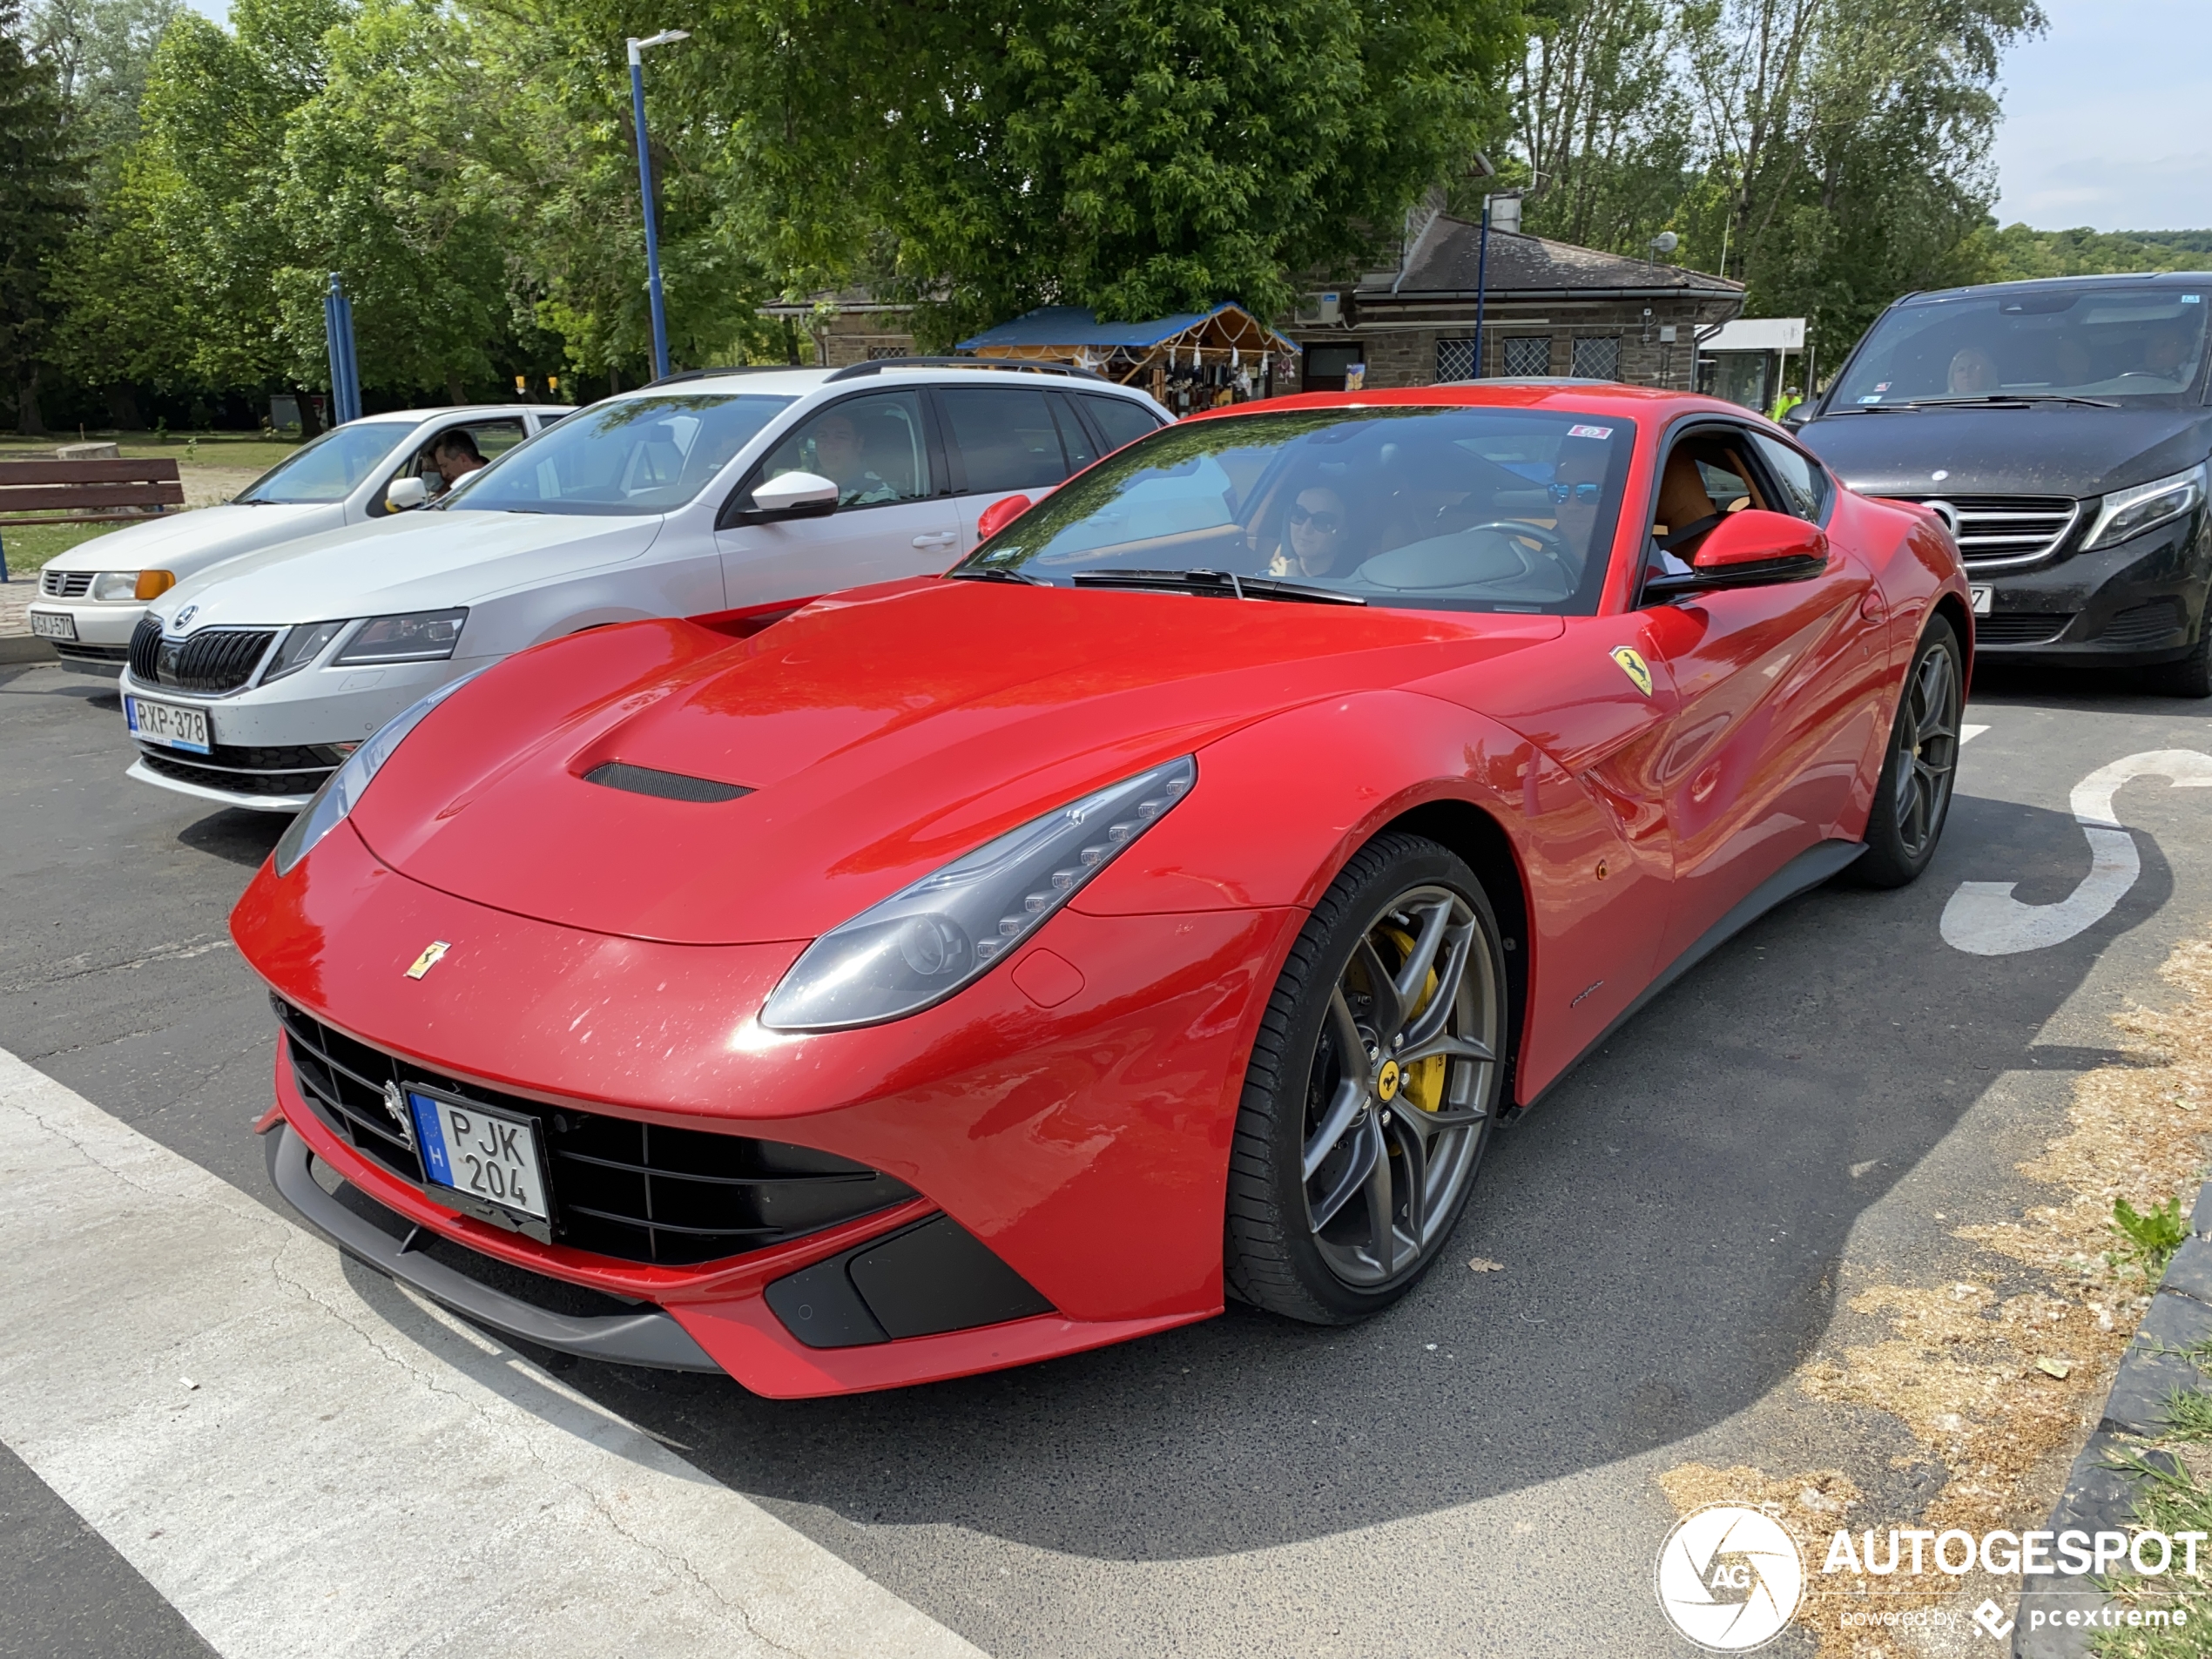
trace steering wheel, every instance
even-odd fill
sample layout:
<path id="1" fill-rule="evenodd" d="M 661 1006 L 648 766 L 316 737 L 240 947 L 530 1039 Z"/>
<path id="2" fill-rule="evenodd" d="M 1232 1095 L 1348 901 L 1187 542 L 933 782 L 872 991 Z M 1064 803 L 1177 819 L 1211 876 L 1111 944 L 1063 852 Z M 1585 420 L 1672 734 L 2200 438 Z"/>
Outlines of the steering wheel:
<path id="1" fill-rule="evenodd" d="M 1511 543 L 1531 542 L 1537 543 L 1543 556 L 1564 563 L 1568 552 L 1567 542 L 1554 529 L 1521 519 L 1489 520 L 1465 527 L 1460 533 L 1464 536 L 1485 530 L 1499 534 Z M 1522 560 L 1521 576 L 1534 575 L 1538 567 L 1534 557 L 1521 546 L 1514 547 Z"/>

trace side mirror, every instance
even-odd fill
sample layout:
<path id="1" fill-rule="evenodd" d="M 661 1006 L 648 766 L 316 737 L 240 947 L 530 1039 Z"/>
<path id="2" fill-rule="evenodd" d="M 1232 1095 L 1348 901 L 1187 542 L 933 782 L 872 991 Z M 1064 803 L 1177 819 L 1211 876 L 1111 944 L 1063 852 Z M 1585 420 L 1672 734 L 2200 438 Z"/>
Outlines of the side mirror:
<path id="1" fill-rule="evenodd" d="M 1812 406 L 1810 401 L 1802 401 L 1784 411 L 1780 418 L 1779 423 L 1788 429 L 1794 431 L 1806 424 L 1812 416 Z"/>
<path id="2" fill-rule="evenodd" d="M 840 488 L 833 480 L 800 470 L 780 475 L 755 488 L 752 496 L 752 510 L 762 514 L 795 517 L 827 516 L 838 506 Z"/>
<path id="3" fill-rule="evenodd" d="M 1648 580 L 1643 590 L 1647 599 L 1663 600 L 1705 590 L 1793 582 L 1817 577 L 1827 568 L 1830 542 L 1820 527 L 1784 514 L 1747 508 L 1727 516 L 1703 539 L 1689 574 Z"/>
<path id="4" fill-rule="evenodd" d="M 393 511 L 401 511 L 421 507 L 428 500 L 427 482 L 419 476 L 402 476 L 393 480 L 388 487 L 386 502 L 388 509 Z"/>
<path id="5" fill-rule="evenodd" d="M 978 521 L 977 536 L 979 543 L 990 538 L 1030 509 L 1033 503 L 1028 495 L 1017 494 L 999 500 L 983 510 Z"/>

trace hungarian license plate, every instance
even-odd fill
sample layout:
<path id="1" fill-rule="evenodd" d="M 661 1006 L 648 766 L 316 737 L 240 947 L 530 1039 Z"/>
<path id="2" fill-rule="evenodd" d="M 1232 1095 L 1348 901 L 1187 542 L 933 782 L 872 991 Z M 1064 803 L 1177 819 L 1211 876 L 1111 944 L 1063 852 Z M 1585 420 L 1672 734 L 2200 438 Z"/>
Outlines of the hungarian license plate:
<path id="1" fill-rule="evenodd" d="M 1987 586 L 1970 586 L 1972 609 L 1974 614 L 1986 616 L 1992 613 L 1993 604 L 1993 589 Z"/>
<path id="2" fill-rule="evenodd" d="M 531 1123 L 410 1089 L 408 1099 L 425 1170 L 432 1182 L 490 1204 L 544 1220 L 550 1218 L 535 1129 Z"/>
<path id="3" fill-rule="evenodd" d="M 152 744 L 206 754 L 211 752 L 210 727 L 206 710 L 160 703 L 126 694 L 124 699 L 128 726 L 133 737 Z"/>
<path id="4" fill-rule="evenodd" d="M 73 616 L 64 612 L 44 612 L 33 610 L 29 612 L 30 631 L 35 637 L 75 642 L 78 637 Z"/>

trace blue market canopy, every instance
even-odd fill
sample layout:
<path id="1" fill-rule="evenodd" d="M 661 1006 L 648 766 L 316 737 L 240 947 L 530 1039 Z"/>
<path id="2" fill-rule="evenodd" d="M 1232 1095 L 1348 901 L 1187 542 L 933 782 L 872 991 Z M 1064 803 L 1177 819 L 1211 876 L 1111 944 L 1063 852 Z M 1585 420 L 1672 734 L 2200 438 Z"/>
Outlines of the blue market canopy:
<path id="1" fill-rule="evenodd" d="M 1300 350 L 1295 342 L 1265 327 L 1238 304 L 1227 301 L 1207 311 L 1141 321 L 1099 321 L 1091 309 L 1074 307 L 1042 307 L 958 343 L 958 351 L 988 357 L 1069 362 L 1126 380 L 1156 361 L 1230 362 L 1231 356 L 1256 361 L 1274 352 L 1294 356 Z"/>

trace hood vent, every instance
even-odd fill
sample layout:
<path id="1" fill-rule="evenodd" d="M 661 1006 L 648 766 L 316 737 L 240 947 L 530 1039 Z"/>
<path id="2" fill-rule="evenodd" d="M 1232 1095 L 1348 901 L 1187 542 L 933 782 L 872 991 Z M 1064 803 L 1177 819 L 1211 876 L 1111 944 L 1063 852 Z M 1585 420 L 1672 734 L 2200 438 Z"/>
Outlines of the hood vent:
<path id="1" fill-rule="evenodd" d="M 752 789 L 684 774 L 611 761 L 597 765 L 582 776 L 586 782 L 660 799 L 701 803 L 723 802 L 753 793 Z"/>

